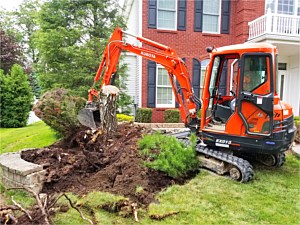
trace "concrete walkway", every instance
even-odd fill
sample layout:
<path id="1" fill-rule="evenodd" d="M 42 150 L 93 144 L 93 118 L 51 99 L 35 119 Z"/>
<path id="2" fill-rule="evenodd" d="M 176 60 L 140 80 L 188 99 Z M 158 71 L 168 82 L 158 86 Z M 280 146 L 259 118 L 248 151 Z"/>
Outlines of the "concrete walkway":
<path id="1" fill-rule="evenodd" d="M 300 157 L 300 144 L 296 144 L 296 145 L 292 147 L 293 152 L 298 156 Z"/>

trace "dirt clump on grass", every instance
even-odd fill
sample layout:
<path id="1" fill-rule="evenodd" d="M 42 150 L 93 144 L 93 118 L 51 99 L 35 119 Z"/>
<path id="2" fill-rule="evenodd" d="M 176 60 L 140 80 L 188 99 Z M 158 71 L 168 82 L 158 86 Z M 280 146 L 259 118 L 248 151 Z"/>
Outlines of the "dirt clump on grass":
<path id="1" fill-rule="evenodd" d="M 26 151 L 22 152 L 22 158 L 27 161 L 43 165 L 47 171 L 46 180 L 42 192 L 50 194 L 54 192 L 72 192 L 76 194 L 82 195 L 92 191 L 102 191 L 125 196 L 131 200 L 143 205 L 147 205 L 154 201 L 154 195 L 166 187 L 176 183 L 183 184 L 187 179 L 191 178 L 192 175 L 178 179 L 174 179 L 161 172 L 150 169 L 144 166 L 142 162 L 145 158 L 139 154 L 137 141 L 142 138 L 142 134 L 150 132 L 141 127 L 130 124 L 122 124 L 118 126 L 117 131 L 112 133 L 102 133 L 99 131 L 93 132 L 82 129 L 77 132 L 67 141 L 58 142 L 49 147 Z"/>

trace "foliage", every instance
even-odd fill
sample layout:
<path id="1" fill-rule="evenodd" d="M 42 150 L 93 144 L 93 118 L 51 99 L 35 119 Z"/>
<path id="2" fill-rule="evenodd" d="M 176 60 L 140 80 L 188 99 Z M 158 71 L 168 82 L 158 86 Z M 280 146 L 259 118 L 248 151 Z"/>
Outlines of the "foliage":
<path id="1" fill-rule="evenodd" d="M 0 145 L 0 151 L 1 153 L 17 151 L 26 148 L 38 148 L 47 146 L 54 143 L 57 139 L 53 130 L 51 130 L 44 122 L 40 121 L 33 124 L 31 124 L 25 127 L 19 128 L 0 128 L 0 134 L 1 138 Z"/>
<path id="2" fill-rule="evenodd" d="M 147 135 L 143 137 L 143 139 L 139 140 L 138 144 L 142 154 L 148 157 L 148 160 L 143 163 L 148 167 L 157 170 L 165 172 L 170 176 L 174 178 L 180 177 L 185 174 L 189 171 L 192 171 L 198 168 L 198 162 L 195 149 L 197 138 L 195 134 L 192 134 L 190 138 L 191 144 L 187 147 L 179 141 L 174 137 L 163 135 L 159 133 L 156 133 L 152 135 Z"/>
<path id="3" fill-rule="evenodd" d="M 40 95 L 41 89 L 38 83 L 37 74 L 35 72 L 31 72 L 28 76 L 28 80 L 29 80 L 32 91 L 32 92 L 34 95 L 35 96 L 38 98 L 40 98 Z"/>
<path id="4" fill-rule="evenodd" d="M 201 109 L 197 111 L 197 114 L 198 118 L 202 119 L 201 118 L 202 114 L 202 109 Z"/>
<path id="5" fill-rule="evenodd" d="M 12 68 L 12 72 L 8 75 L 4 75 L 3 71 L 0 70 L 0 87 L 1 91 L 0 96 L 1 101 L 0 102 L 0 127 L 5 127 L 9 128 L 16 127 L 21 127 L 26 126 L 29 115 L 29 113 L 31 110 L 33 99 L 33 95 L 32 95 L 30 86 L 26 76 L 23 72 L 22 68 L 18 65 L 14 65 Z"/>
<path id="6" fill-rule="evenodd" d="M 37 0 L 26 0 L 21 3 L 17 11 L 9 12 L 1 11 L 0 20 L 2 27 L 7 33 L 16 37 L 17 41 L 22 48 L 23 58 L 25 68 L 28 72 L 32 87 L 34 94 L 38 97 L 41 88 L 43 94 L 49 90 L 62 87 L 70 90 L 71 94 L 87 98 L 87 93 L 93 83 L 93 77 L 97 70 L 100 59 L 108 38 L 116 26 L 125 27 L 124 19 L 121 17 L 119 3 L 117 0 L 92 0 L 80 1 L 58 0 L 41 1 Z M 128 114 L 131 110 L 132 100 L 124 91 L 126 91 L 126 65 L 118 65 L 118 76 L 120 81 L 116 82 L 119 89 L 123 91 L 117 100 L 117 106 L 120 112 Z M 37 77 L 38 83 L 34 81 Z"/>
<path id="7" fill-rule="evenodd" d="M 11 13 L 14 21 L 15 21 L 14 26 L 15 28 L 16 26 L 21 36 L 20 41 L 27 63 L 26 62 L 26 67 L 32 67 L 34 62 L 35 64 L 38 60 L 38 52 L 36 44 L 34 40 L 36 37 L 36 32 L 39 28 L 38 23 L 38 17 L 41 4 L 41 1 L 37 0 L 25 0 L 19 7 L 19 9 Z"/>
<path id="8" fill-rule="evenodd" d="M 124 114 L 130 114 L 132 110 L 132 107 L 130 106 L 133 106 L 133 101 L 130 96 L 125 93 L 126 92 L 122 92 L 118 95 L 117 102 L 117 107 L 120 112 Z M 124 87 L 123 90 L 124 90 L 128 87 Z"/>
<path id="9" fill-rule="evenodd" d="M 85 103 L 85 99 L 75 96 L 70 95 L 66 89 L 60 88 L 45 93 L 34 107 L 33 109 L 36 115 L 59 134 L 65 137 L 69 136 L 76 129 L 81 125 L 77 119 L 77 115 L 80 109 L 84 108 Z"/>
<path id="10" fill-rule="evenodd" d="M 61 87 L 71 90 L 71 94 L 83 97 L 87 97 L 87 92 L 91 87 L 93 83 L 93 78 L 99 64 L 101 54 L 106 46 L 109 36 L 116 26 L 124 26 L 123 20 L 118 13 L 118 6 L 116 0 L 94 0 L 80 1 L 58 0 L 52 0 L 44 3 L 41 7 L 39 15 L 39 22 L 40 28 L 36 33 L 35 42 L 39 52 L 39 61 L 38 65 L 39 79 L 43 91 Z M 119 76 L 122 76 L 122 68 L 118 72 Z"/>
<path id="11" fill-rule="evenodd" d="M 151 123 L 152 119 L 152 109 L 150 108 L 138 108 L 136 114 L 136 119 L 135 117 L 136 122 L 145 123 Z"/>
<path id="12" fill-rule="evenodd" d="M 297 129 L 296 131 L 295 140 L 296 143 L 300 143 L 300 116 L 295 116 L 294 118 L 294 122 Z"/>
<path id="13" fill-rule="evenodd" d="M 117 117 L 117 121 L 120 122 L 134 122 L 134 117 L 133 116 L 129 116 L 124 114 L 118 114 L 116 115 Z"/>
<path id="14" fill-rule="evenodd" d="M 7 74 L 11 72 L 11 69 L 14 64 L 16 64 L 20 63 L 20 56 L 21 54 L 20 47 L 16 42 L 14 37 L 12 36 L 7 35 L 1 28 L 0 30 L 0 44 L 1 48 L 0 55 L 0 70 L 1 68 L 4 72 L 4 74 Z"/>
<path id="15" fill-rule="evenodd" d="M 180 113 L 178 109 L 168 109 L 164 111 L 164 122 L 167 123 L 179 123 L 180 121 Z"/>

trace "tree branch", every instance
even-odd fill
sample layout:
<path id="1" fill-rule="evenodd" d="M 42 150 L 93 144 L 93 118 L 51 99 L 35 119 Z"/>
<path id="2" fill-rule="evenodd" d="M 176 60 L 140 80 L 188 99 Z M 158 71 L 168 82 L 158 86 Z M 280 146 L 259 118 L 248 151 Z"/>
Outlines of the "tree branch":
<path id="1" fill-rule="evenodd" d="M 92 225 L 94 225 L 94 224 L 90 219 L 86 218 L 83 214 L 79 209 L 79 208 L 74 205 L 69 197 L 64 193 L 63 195 L 68 201 L 71 207 L 78 211 L 80 215 L 81 218 L 87 221 Z"/>
<path id="2" fill-rule="evenodd" d="M 13 196 L 11 196 L 11 199 L 13 203 L 18 209 L 26 214 L 30 221 L 32 221 L 32 218 L 28 211 L 25 209 L 19 204 L 15 201 Z"/>

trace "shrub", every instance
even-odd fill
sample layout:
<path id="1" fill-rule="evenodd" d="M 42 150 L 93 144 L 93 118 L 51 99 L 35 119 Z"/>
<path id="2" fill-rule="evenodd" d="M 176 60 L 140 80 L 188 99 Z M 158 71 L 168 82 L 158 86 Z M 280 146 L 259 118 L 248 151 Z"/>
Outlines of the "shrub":
<path id="1" fill-rule="evenodd" d="M 11 70 L 11 74 L 5 75 L 1 69 L 0 72 L 0 90 L 1 88 L 0 95 L 0 126 L 3 127 L 12 128 L 23 127 L 27 125 L 27 121 L 32 107 L 33 97 L 29 83 L 27 77 L 24 73 L 20 65 L 15 64 Z"/>
<path id="2" fill-rule="evenodd" d="M 116 115 L 117 117 L 117 121 L 120 122 L 134 122 L 134 117 L 132 116 L 127 115 L 123 114 L 118 114 Z"/>
<path id="3" fill-rule="evenodd" d="M 178 109 L 168 109 L 164 111 L 164 122 L 167 123 L 179 123 L 180 121 L 180 113 Z"/>
<path id="4" fill-rule="evenodd" d="M 59 134 L 65 137 L 69 136 L 76 129 L 80 126 L 80 124 L 77 118 L 78 111 L 85 107 L 86 100 L 80 97 L 75 96 L 71 96 L 66 89 L 60 88 L 45 93 L 34 107 L 33 109 L 36 115 Z"/>
<path id="5" fill-rule="evenodd" d="M 201 118 L 202 114 L 202 109 L 198 110 L 197 114 L 198 118 L 202 119 Z"/>
<path id="6" fill-rule="evenodd" d="M 148 108 L 138 108 L 136 114 L 136 122 L 147 123 L 151 123 L 152 119 L 152 109 Z"/>
<path id="7" fill-rule="evenodd" d="M 198 168 L 199 164 L 197 159 L 196 154 L 195 148 L 197 139 L 195 134 L 193 134 L 190 139 L 191 144 L 187 147 L 179 141 L 174 137 L 163 135 L 159 133 L 156 133 L 152 135 L 147 135 L 143 137 L 143 139 L 139 140 L 138 143 L 142 155 L 148 156 L 148 160 L 144 162 L 145 166 L 157 170 L 167 173 L 170 177 L 176 178 L 181 176 L 185 174 L 189 171 L 192 171 Z"/>

